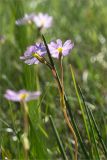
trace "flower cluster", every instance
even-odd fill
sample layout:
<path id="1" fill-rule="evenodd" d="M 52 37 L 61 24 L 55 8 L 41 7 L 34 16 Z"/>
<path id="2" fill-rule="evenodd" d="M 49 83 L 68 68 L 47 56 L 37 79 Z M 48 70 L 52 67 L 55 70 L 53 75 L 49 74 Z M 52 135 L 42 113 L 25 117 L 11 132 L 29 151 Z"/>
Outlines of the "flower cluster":
<path id="1" fill-rule="evenodd" d="M 43 56 L 47 53 L 46 49 L 43 43 L 35 43 L 37 44 L 28 47 L 24 54 L 25 55 L 20 57 L 21 60 L 24 60 L 25 63 L 29 65 L 36 64 L 37 64 L 42 61 Z M 48 45 L 52 58 L 53 57 L 58 59 L 59 57 L 59 55 L 65 56 L 69 54 L 72 49 L 74 45 L 75 44 L 71 43 L 71 40 L 67 40 L 63 45 L 62 42 L 59 38 L 58 40 L 55 41 L 57 42 L 53 42 L 53 41 L 49 44 Z"/>
<path id="2" fill-rule="evenodd" d="M 52 25 L 53 18 L 47 14 L 39 13 L 37 15 L 33 13 L 29 14 L 25 14 L 25 16 L 23 18 L 16 20 L 16 25 L 23 25 L 29 23 L 29 24 L 33 23 L 36 24 L 37 27 L 41 29 L 50 28 Z"/>
<path id="3" fill-rule="evenodd" d="M 38 64 L 39 62 L 47 64 L 51 69 L 50 63 L 46 61 L 45 57 L 44 59 L 45 54 L 46 56 L 47 50 L 44 44 L 42 43 L 36 43 L 36 44 L 29 46 L 24 53 L 24 55 L 19 58 L 25 62 L 25 63 L 29 65 Z M 52 25 L 53 18 L 47 14 L 39 13 L 37 15 L 34 13 L 30 13 L 32 14 L 25 14 L 25 16 L 23 18 L 19 19 L 16 21 L 16 25 L 23 25 L 29 23 L 35 23 L 37 27 L 41 30 L 41 29 L 50 28 Z M 58 58 L 68 55 L 71 51 L 74 45 L 70 40 L 65 41 L 63 44 L 61 39 L 57 39 L 56 41 L 51 41 L 48 45 L 48 46 L 51 56 L 58 59 Z M 4 95 L 6 99 L 14 101 L 19 102 L 23 100 L 24 101 L 28 101 L 34 99 L 36 99 L 40 94 L 40 92 L 39 91 L 35 92 L 29 92 L 25 90 L 21 90 L 17 92 L 13 91 L 9 89 L 8 89 Z"/>
<path id="4" fill-rule="evenodd" d="M 6 89 L 6 92 L 4 96 L 6 99 L 16 102 L 27 101 L 25 102 L 35 99 L 37 99 L 40 95 L 41 94 L 40 91 L 32 92 L 27 91 L 25 90 L 21 90 L 17 92 L 16 92 L 12 90 L 8 89 L 7 91 Z"/>
<path id="5" fill-rule="evenodd" d="M 45 62 L 42 60 L 44 60 L 43 58 L 46 53 L 47 53 L 46 48 L 43 43 L 37 43 L 33 45 L 28 47 L 23 56 L 20 57 L 20 59 L 24 61 L 26 64 L 30 65 L 34 64 L 38 64 L 40 62 Z M 50 42 L 50 44 L 48 44 L 49 49 L 52 57 L 57 58 L 58 60 L 59 56 L 59 55 L 64 56 L 68 55 L 72 49 L 74 45 L 75 44 L 71 43 L 71 40 L 67 40 L 63 45 L 62 42 L 60 39 L 57 39 L 56 42 Z M 40 92 L 39 91 L 35 92 L 29 92 L 25 90 L 21 90 L 17 92 L 13 91 L 8 89 L 5 94 L 6 95 L 4 95 L 6 99 L 13 101 L 20 102 L 21 100 L 26 101 L 33 100 L 31 99 L 36 99 L 40 94 Z"/>
<path id="6" fill-rule="evenodd" d="M 38 64 L 39 62 L 47 64 L 45 63 L 48 61 L 45 61 L 44 56 L 47 52 L 45 45 L 42 43 L 36 43 L 36 44 L 29 46 L 24 53 L 24 55 L 19 58 L 24 61 L 26 64 L 30 65 L 34 64 Z M 36 15 L 37 14 L 32 13 L 30 14 L 25 14 L 25 16 L 23 18 L 19 19 L 16 21 L 16 25 L 23 25 L 29 23 L 35 23 L 38 28 L 41 29 L 47 28 L 51 27 L 53 19 L 52 17 L 47 14 L 40 13 Z M 63 44 L 61 40 L 59 39 L 58 38 L 55 42 L 53 41 L 48 44 L 48 46 L 51 56 L 58 59 L 61 56 L 65 56 L 69 54 L 72 49 L 74 45 L 71 41 L 72 40 L 68 40 Z M 40 95 L 40 91 L 34 92 L 30 92 L 25 90 L 21 90 L 17 92 L 13 91 L 9 89 L 8 89 L 5 94 L 4 97 L 9 100 L 17 102 L 24 101 L 28 101 L 34 99 L 35 99 Z M 48 63 L 47 63 L 48 65 L 50 64 Z"/>

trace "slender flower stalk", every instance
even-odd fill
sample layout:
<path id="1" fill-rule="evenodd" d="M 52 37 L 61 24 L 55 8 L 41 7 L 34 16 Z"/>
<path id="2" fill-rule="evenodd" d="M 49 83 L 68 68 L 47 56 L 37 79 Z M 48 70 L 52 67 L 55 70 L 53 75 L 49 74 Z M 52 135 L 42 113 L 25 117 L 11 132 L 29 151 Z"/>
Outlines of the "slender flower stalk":
<path id="1" fill-rule="evenodd" d="M 64 91 L 64 87 L 63 76 L 64 76 L 63 71 L 63 66 L 62 61 L 63 57 L 60 53 L 59 59 L 59 63 L 61 72 L 61 83 L 63 91 Z"/>
<path id="2" fill-rule="evenodd" d="M 76 135 L 71 123 L 67 114 L 67 110 L 65 109 L 63 109 L 64 116 L 67 124 L 69 128 L 71 133 L 73 136 L 75 143 L 75 149 L 74 153 L 75 151 L 74 160 L 76 160 L 78 159 L 78 143 Z"/>
<path id="3" fill-rule="evenodd" d="M 71 134 L 72 134 L 75 141 L 75 154 L 74 159 L 77 160 L 78 148 L 78 144 L 76 135 L 71 123 L 67 114 L 66 105 L 64 97 L 64 89 L 63 74 L 63 66 L 62 62 L 63 56 L 62 58 L 62 53 L 60 53 L 59 60 L 60 67 L 61 73 L 61 80 L 62 92 L 61 93 L 63 94 L 60 94 L 60 101 L 62 108 L 63 113 L 67 124 L 70 130 Z"/>
<path id="4" fill-rule="evenodd" d="M 23 149 L 24 149 L 25 160 L 28 160 L 29 158 L 29 152 L 30 146 L 28 137 L 29 131 L 29 120 L 28 111 L 28 107 L 26 102 L 22 100 L 20 103 L 21 103 L 23 109 L 24 117 L 24 129 L 23 130 L 24 132 L 22 136 Z"/>
<path id="5" fill-rule="evenodd" d="M 60 95 L 60 101 L 63 113 L 67 124 L 70 130 L 70 131 L 74 138 L 75 142 L 75 153 L 74 160 L 77 160 L 78 148 L 78 143 L 76 135 L 71 123 L 67 114 L 66 107 L 66 105 L 64 97 L 64 92 L 61 84 L 59 80 L 58 79 L 57 74 L 55 70 L 52 70 L 52 73 L 55 79 L 58 86 L 59 93 Z"/>
<path id="6" fill-rule="evenodd" d="M 55 70 L 52 70 L 53 75 L 57 83 L 60 96 L 60 102 L 62 109 L 65 119 L 66 122 L 70 130 L 70 131 L 74 138 L 75 142 L 75 153 L 74 160 L 77 160 L 78 148 L 78 144 L 76 135 L 71 123 L 67 114 L 66 107 L 66 105 L 64 97 L 64 89 L 62 88 L 64 88 L 60 82 L 62 81 L 58 81 L 57 76 L 55 75 L 57 75 Z"/>

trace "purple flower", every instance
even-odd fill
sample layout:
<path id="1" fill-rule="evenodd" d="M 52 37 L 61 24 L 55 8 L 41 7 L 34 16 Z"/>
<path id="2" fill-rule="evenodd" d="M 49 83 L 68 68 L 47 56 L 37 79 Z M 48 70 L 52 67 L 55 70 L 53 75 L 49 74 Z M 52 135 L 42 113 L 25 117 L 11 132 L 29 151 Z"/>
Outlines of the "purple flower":
<path id="1" fill-rule="evenodd" d="M 14 91 L 9 89 L 7 90 L 6 91 L 6 92 L 4 96 L 6 99 L 16 102 L 25 101 L 29 101 L 35 99 L 37 99 L 40 95 L 41 94 L 40 91 L 32 92 L 27 91 L 25 90 L 21 90 L 17 92 Z"/>
<path id="2" fill-rule="evenodd" d="M 71 40 L 68 40 L 64 42 L 66 43 L 62 44 L 62 41 L 59 39 L 57 39 L 56 42 L 53 42 L 53 41 L 49 44 L 48 45 L 50 52 L 52 56 L 52 57 L 57 58 L 59 58 L 59 54 L 62 54 L 60 55 L 65 56 L 69 54 L 72 49 L 74 45 L 75 44 L 71 43 Z"/>
<path id="3" fill-rule="evenodd" d="M 29 65 L 36 64 L 40 63 L 39 62 L 39 60 L 37 58 L 38 55 L 40 58 L 46 54 L 46 49 L 43 43 L 35 43 L 37 44 L 28 47 L 24 54 L 25 55 L 20 57 L 21 60 L 24 60 L 25 63 Z"/>
<path id="4" fill-rule="evenodd" d="M 15 24 L 18 25 L 23 25 L 28 23 L 32 23 L 34 18 L 36 15 L 33 13 L 29 14 L 25 14 L 23 18 L 16 20 Z"/>
<path id="5" fill-rule="evenodd" d="M 52 24 L 52 17 L 47 14 L 39 13 L 39 14 L 35 16 L 33 20 L 37 27 L 40 28 L 50 28 Z"/>

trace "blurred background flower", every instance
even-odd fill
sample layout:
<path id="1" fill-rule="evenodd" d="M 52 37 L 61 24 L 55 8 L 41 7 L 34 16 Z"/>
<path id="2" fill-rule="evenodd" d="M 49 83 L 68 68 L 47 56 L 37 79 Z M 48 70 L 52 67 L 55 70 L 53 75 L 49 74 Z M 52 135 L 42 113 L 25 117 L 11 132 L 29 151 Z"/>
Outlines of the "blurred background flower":
<path id="1" fill-rule="evenodd" d="M 33 13 L 29 14 L 25 14 L 24 17 L 17 20 L 16 20 L 15 24 L 18 25 L 31 24 L 33 21 L 36 15 Z"/>
<path id="2" fill-rule="evenodd" d="M 41 91 L 31 92 L 25 90 L 21 90 L 17 92 L 16 92 L 12 90 L 8 89 L 7 91 L 6 89 L 6 92 L 4 96 L 7 100 L 18 102 L 24 101 L 28 101 L 36 99 L 40 96 L 41 93 L 39 92 Z"/>
<path id="3" fill-rule="evenodd" d="M 42 13 L 38 13 L 34 18 L 34 22 L 38 28 L 42 29 L 46 29 L 51 27 L 52 26 L 52 22 L 53 20 L 52 16 L 50 16 L 47 14 Z"/>

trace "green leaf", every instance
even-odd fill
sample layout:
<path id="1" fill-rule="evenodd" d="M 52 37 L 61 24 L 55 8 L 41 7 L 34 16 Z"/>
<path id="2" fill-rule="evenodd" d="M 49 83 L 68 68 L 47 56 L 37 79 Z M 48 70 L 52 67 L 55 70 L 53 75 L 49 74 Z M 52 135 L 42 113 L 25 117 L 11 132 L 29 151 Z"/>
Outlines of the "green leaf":
<path id="1" fill-rule="evenodd" d="M 59 135 L 57 130 L 55 126 L 55 124 L 53 120 L 52 116 L 49 116 L 50 122 L 55 136 L 59 147 L 61 153 L 64 160 L 68 160 L 67 156 L 65 152 L 64 147 L 62 143 Z"/>

